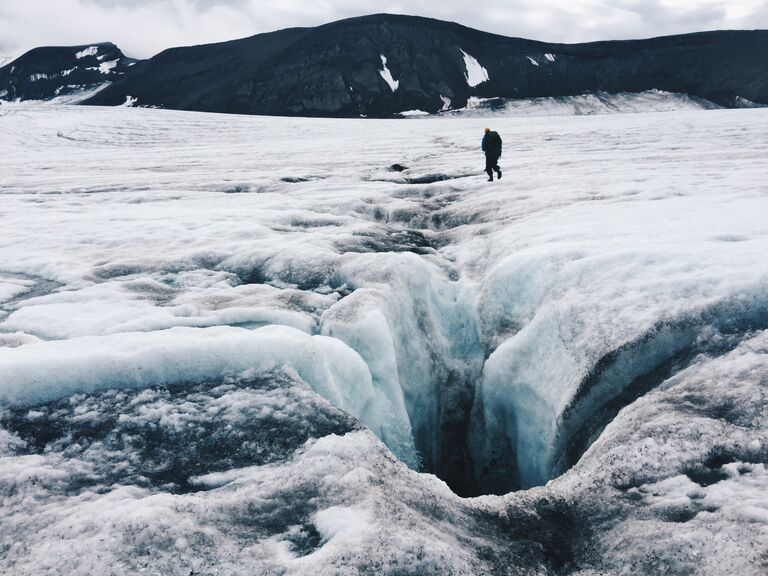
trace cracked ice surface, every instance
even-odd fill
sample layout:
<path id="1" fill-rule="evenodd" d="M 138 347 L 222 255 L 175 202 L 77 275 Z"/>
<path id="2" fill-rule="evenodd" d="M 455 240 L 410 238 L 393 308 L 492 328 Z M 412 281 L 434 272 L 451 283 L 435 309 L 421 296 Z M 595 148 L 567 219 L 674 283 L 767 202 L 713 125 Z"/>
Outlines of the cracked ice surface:
<path id="1" fill-rule="evenodd" d="M 11 105 L 3 109 L 0 144 L 3 234 L 0 238 L 0 547 L 4 568 L 15 574 L 76 573 L 459 574 L 763 574 L 768 550 L 768 370 L 768 200 L 764 181 L 768 114 L 762 110 L 664 113 L 582 118 L 493 119 L 505 141 L 504 180 L 484 183 L 476 120 L 366 121 L 364 132 L 356 121 L 242 117 L 161 111 Z M 435 472 L 460 493 L 512 493 L 463 500 L 436 478 L 407 467 Z"/>

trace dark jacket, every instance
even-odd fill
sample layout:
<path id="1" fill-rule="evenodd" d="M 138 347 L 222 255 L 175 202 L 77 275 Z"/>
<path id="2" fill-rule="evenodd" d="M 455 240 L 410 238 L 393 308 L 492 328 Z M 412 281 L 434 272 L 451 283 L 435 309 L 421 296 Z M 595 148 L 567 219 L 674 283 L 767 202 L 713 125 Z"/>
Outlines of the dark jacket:
<path id="1" fill-rule="evenodd" d="M 498 157 L 502 156 L 502 140 L 499 134 L 493 130 L 484 135 L 481 146 L 483 151 L 489 156 Z"/>

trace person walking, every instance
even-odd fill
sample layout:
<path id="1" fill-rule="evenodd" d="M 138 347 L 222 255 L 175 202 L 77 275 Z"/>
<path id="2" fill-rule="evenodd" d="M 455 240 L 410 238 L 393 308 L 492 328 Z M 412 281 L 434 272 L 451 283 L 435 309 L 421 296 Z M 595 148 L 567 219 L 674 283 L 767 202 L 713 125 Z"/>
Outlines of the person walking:
<path id="1" fill-rule="evenodd" d="M 496 171 L 498 179 L 502 179 L 502 172 L 498 164 L 498 160 L 502 154 L 502 140 L 499 134 L 485 127 L 481 147 L 485 153 L 486 159 L 486 165 L 485 170 L 489 177 L 488 181 L 493 182 L 493 172 Z"/>

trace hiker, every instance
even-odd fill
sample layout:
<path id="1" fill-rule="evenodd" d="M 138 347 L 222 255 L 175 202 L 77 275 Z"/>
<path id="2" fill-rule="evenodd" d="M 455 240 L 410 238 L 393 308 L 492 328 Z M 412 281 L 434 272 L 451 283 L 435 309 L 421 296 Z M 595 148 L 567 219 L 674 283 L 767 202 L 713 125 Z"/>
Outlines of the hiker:
<path id="1" fill-rule="evenodd" d="M 498 179 L 502 179 L 502 172 L 498 164 L 498 160 L 502 153 L 502 140 L 499 134 L 489 128 L 485 128 L 481 147 L 486 156 L 486 165 L 485 170 L 489 177 L 488 181 L 493 182 L 493 171 L 496 171 Z"/>

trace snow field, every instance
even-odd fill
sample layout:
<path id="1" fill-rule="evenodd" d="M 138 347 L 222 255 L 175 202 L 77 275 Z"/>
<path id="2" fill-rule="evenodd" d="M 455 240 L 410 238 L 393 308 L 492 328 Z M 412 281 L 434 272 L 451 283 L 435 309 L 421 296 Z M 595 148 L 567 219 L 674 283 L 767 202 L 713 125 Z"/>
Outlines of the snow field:
<path id="1" fill-rule="evenodd" d="M 474 405 L 471 427 L 483 438 L 510 438 L 515 451 L 502 454 L 525 486 L 546 481 L 552 470 L 558 422 L 585 378 L 606 354 L 645 336 L 660 323 L 696 315 L 715 303 L 749 294 L 762 306 L 767 266 L 759 256 L 767 246 L 759 163 L 753 160 L 765 152 L 758 128 L 765 115 L 756 111 L 559 120 L 498 121 L 506 142 L 507 178 L 494 187 L 477 181 L 477 121 L 406 123 L 366 121 L 364 133 L 346 128 L 351 122 L 88 109 L 39 109 L 20 107 L 4 120 L 7 161 L 13 169 L 3 188 L 10 234 L 4 237 L 2 271 L 61 282 L 62 288 L 16 302 L 1 326 L 6 331 L 54 341 L 90 337 L 87 345 L 72 345 L 72 362 L 92 369 L 99 342 L 123 342 L 100 336 L 145 333 L 174 347 L 204 331 L 174 332 L 175 327 L 237 326 L 248 330 L 274 323 L 344 341 L 367 363 L 357 379 L 317 387 L 348 408 L 359 399 L 352 413 L 379 432 L 402 459 L 414 466 L 421 458 L 433 470 L 443 458 L 435 432 L 452 408 L 460 421 Z M 7 380 L 33 399 L 34 380 L 42 398 L 51 398 L 57 383 L 25 374 L 38 354 L 21 347 L 4 349 Z M 188 347 L 206 378 L 231 363 L 236 371 L 247 365 L 233 339 L 216 368 L 206 369 L 197 343 Z M 351 147 L 362 151 L 354 161 L 327 153 Z M 294 152 L 288 159 L 277 146 L 288 133 Z M 474 455 L 476 462 L 499 457 L 494 446 Z M 15 128 L 31 121 L 38 127 L 32 134 Z M 387 169 L 395 161 L 410 167 L 404 173 Z M 74 393 L 78 375 L 60 393 Z M 13 385 L 5 384 L 4 397 L 13 397 Z M 195 380 L 191 371 L 173 377 Z M 38 351 L 58 343 L 35 344 Z M 375 396 L 375 408 L 363 408 Z"/>
<path id="2" fill-rule="evenodd" d="M 548 573 L 564 563 L 616 573 L 630 560 L 647 571 L 722 573 L 737 559 L 743 574 L 760 573 L 759 552 L 766 541 L 765 503 L 766 423 L 764 396 L 768 285 L 765 166 L 768 113 L 751 110 L 492 120 L 505 141 L 503 181 L 485 183 L 479 145 L 486 119 L 366 121 L 238 117 L 164 111 L 11 105 L 1 111 L 0 266 L 0 485 L 12 497 L 1 535 L 16 566 L 84 573 L 123 563 L 127 572 L 149 567 L 169 573 L 246 565 L 278 573 L 352 573 L 407 563 L 424 573 Z M 128 434 L 109 416 L 139 405 L 141 429 L 157 421 L 177 432 L 212 421 L 222 397 L 206 390 L 228 382 L 232 403 L 253 379 L 275 383 L 273 392 L 250 397 L 254 420 L 235 424 L 249 433 L 260 429 L 258 406 L 291 405 L 265 446 L 318 412 L 334 425 L 290 441 L 274 461 L 238 459 L 201 472 L 182 465 L 167 483 L 196 487 L 194 493 L 179 493 L 151 470 L 123 472 L 119 460 L 142 462 L 145 449 L 132 446 L 80 452 L 80 437 L 65 434 L 38 451 L 33 432 L 40 421 L 84 423 L 108 421 L 116 439 Z M 542 485 L 578 462 L 571 471 L 542 488 L 462 501 L 436 478 L 406 470 L 368 431 L 357 431 L 309 388 L 369 427 L 402 462 L 437 474 L 464 495 Z M 166 439 L 182 453 L 196 442 L 169 432 Z M 39 552 L 61 533 L 72 534 L 49 555 Z M 717 532 L 728 533 L 727 542 L 706 548 Z M 142 549 L 158 554 L 142 566 Z M 115 525 L 116 540 L 98 540 Z"/>

